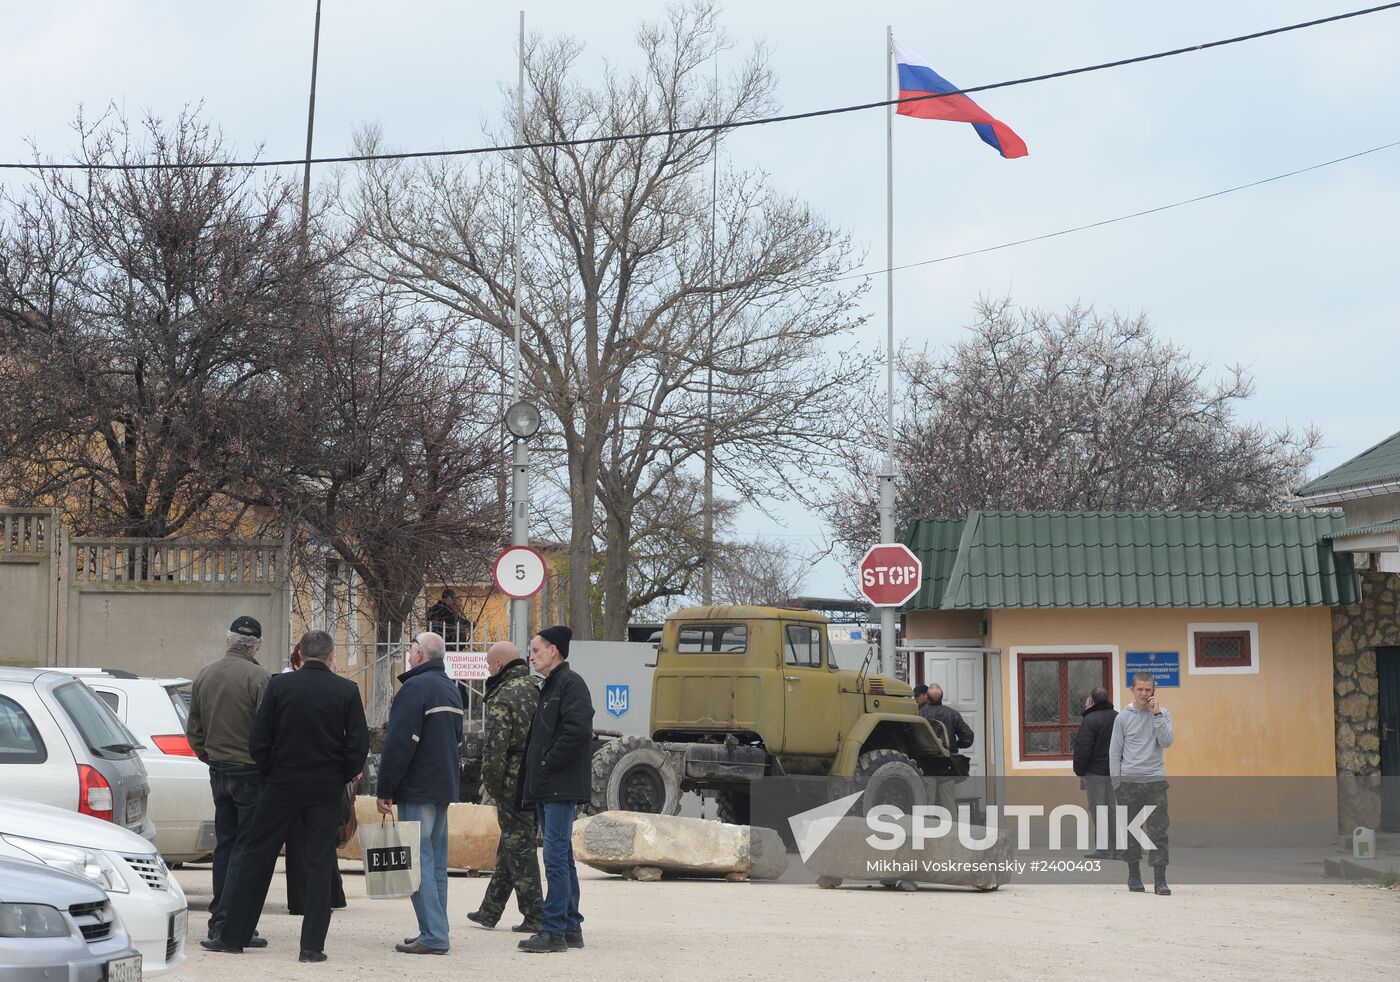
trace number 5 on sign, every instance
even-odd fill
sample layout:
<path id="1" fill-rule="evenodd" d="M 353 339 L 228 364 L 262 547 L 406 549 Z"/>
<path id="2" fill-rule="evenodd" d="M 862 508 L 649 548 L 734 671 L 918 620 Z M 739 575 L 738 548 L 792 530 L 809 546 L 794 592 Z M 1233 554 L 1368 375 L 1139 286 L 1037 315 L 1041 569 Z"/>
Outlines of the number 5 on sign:
<path id="1" fill-rule="evenodd" d="M 495 584 L 506 595 L 514 599 L 530 598 L 540 591 L 545 581 L 547 570 L 543 555 L 528 546 L 514 546 L 504 551 L 497 559 L 494 569 Z"/>

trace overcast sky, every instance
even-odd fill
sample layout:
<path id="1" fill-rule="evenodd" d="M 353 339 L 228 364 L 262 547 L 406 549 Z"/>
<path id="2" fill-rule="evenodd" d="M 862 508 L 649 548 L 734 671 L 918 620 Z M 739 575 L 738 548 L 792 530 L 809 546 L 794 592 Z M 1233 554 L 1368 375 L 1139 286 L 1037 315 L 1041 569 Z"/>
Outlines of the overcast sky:
<path id="1" fill-rule="evenodd" d="M 1020 304 L 1056 308 L 1075 302 L 1149 315 L 1157 330 L 1215 366 L 1246 364 L 1258 386 L 1245 414 L 1268 424 L 1319 425 L 1326 439 L 1319 467 L 1330 468 L 1400 428 L 1397 256 L 1399 147 L 1275 184 L 1098 230 L 901 273 L 895 282 L 898 337 L 919 344 L 956 338 L 979 294 L 1010 294 Z M 1400 139 L 1400 10 L 1152 63 L 987 93 L 976 98 L 1027 141 L 1029 158 L 1003 161 L 964 124 L 896 119 L 896 262 L 909 263 L 1073 226 L 1211 192 Z M 30 139 L 45 153 L 64 157 L 74 142 L 68 125 L 80 105 L 173 114 L 197 101 L 240 150 L 294 158 L 303 150 L 314 0 L 0 2 L 0 159 L 27 159 Z M 784 110 L 798 111 L 884 98 L 884 26 L 957 85 L 973 86 L 1213 40 L 1366 6 L 1361 0 L 1275 0 L 1231 3 L 1009 2 L 766 0 L 730 5 L 724 20 L 742 52 L 757 40 L 769 45 Z M 347 153 L 356 127 L 378 121 L 390 143 L 413 150 L 478 144 L 514 75 L 514 6 L 425 0 L 325 0 L 315 141 L 317 154 Z M 885 231 L 884 117 L 877 111 L 751 129 L 725 138 L 736 165 L 766 167 L 776 185 L 806 199 L 868 249 L 868 267 L 882 269 Z M 585 68 L 636 65 L 631 28 L 663 8 L 654 2 L 532 0 L 526 10 L 530 31 L 573 34 L 586 43 Z M 823 530 L 815 516 L 785 514 L 776 523 L 755 512 L 741 522 L 742 533 L 783 537 L 806 550 L 821 545 Z M 844 594 L 845 574 L 834 560 L 814 569 L 809 592 Z M 883 288 L 871 292 L 871 344 L 883 339 Z"/>

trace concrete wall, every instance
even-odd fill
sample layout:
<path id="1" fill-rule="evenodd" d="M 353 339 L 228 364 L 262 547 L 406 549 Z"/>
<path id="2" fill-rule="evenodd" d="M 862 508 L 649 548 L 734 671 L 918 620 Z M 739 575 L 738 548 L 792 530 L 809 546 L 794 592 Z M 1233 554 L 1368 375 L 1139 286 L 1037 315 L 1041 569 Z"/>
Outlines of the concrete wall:
<path id="1" fill-rule="evenodd" d="M 1180 688 L 1159 688 L 1159 702 L 1172 712 L 1176 740 L 1166 754 L 1166 768 L 1171 776 L 1335 776 L 1331 610 L 1322 608 L 1163 610 L 999 610 L 990 612 L 989 646 L 1001 650 L 1003 727 L 1006 748 L 1005 773 L 1013 775 L 1072 774 L 1069 762 L 1020 761 L 1018 751 L 1019 727 L 1014 695 L 1018 650 L 1108 651 L 1114 666 L 1114 700 L 1121 707 L 1130 701 L 1123 659 L 1128 651 L 1175 651 L 1181 654 Z M 1244 674 L 1191 674 L 1187 625 L 1192 624 L 1257 624 L 1257 672 Z"/>
<path id="2" fill-rule="evenodd" d="M 60 526 L 53 513 L 43 510 L 0 509 L 0 664 L 19 666 L 48 665 L 54 662 L 57 626 L 57 568 L 60 551 Z"/>

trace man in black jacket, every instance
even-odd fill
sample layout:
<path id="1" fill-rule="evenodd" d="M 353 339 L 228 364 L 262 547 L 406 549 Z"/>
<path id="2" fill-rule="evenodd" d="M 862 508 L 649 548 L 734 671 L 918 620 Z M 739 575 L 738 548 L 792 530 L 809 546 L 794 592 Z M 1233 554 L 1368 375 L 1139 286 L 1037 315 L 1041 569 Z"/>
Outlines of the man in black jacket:
<path id="1" fill-rule="evenodd" d="M 370 743 L 359 690 L 355 684 L 333 674 L 334 641 L 325 631 L 311 631 L 300 640 L 304 664 L 300 671 L 273 676 L 255 718 L 248 749 L 266 783 L 252 820 L 246 852 L 230 883 L 224 923 L 219 938 L 200 942 L 208 951 L 241 953 L 262 910 L 278 856 L 289 835 L 298 835 L 305 868 L 306 892 L 299 961 L 324 962 L 324 944 L 331 914 L 332 874 L 336 862 L 335 835 L 341 816 L 341 803 L 345 785 L 362 771 Z"/>
<path id="2" fill-rule="evenodd" d="M 586 682 L 567 665 L 571 630 L 558 625 L 544 629 L 530 641 L 530 658 L 535 670 L 545 678 L 526 749 L 520 784 L 520 805 L 536 807 L 540 817 L 547 887 L 541 931 L 520 942 L 520 950 L 536 953 L 557 952 L 584 947 L 579 909 L 580 891 L 571 840 L 576 807 L 591 800 L 591 761 L 593 706 Z"/>
<path id="3" fill-rule="evenodd" d="M 445 643 L 443 637 L 431 631 L 417 635 L 408 652 L 409 671 L 399 676 L 402 686 L 393 699 L 380 761 L 377 790 L 379 813 L 389 815 L 397 804 L 400 820 L 420 823 L 420 887 L 411 897 L 420 933 L 395 946 L 397 951 L 412 954 L 446 954 L 450 947 L 447 901 L 448 806 L 457 798 L 460 780 L 460 748 L 463 728 L 463 706 L 458 686 L 445 674 Z"/>
<path id="4" fill-rule="evenodd" d="M 1087 791 L 1090 813 L 1094 820 L 1096 849 L 1086 856 L 1095 859 L 1112 858 L 1118 848 L 1117 835 L 1105 836 L 1101 843 L 1098 834 L 1101 814 L 1107 822 L 1110 832 L 1116 829 L 1115 814 L 1116 798 L 1109 770 L 1109 751 L 1113 728 L 1117 712 L 1109 698 L 1108 689 L 1099 686 L 1087 697 L 1080 727 L 1076 735 L 1073 764 L 1074 773 L 1081 777 L 1081 786 Z M 1107 810 L 1102 813 L 1098 810 L 1101 805 Z M 1106 844 L 1108 851 L 1101 847 Z"/>

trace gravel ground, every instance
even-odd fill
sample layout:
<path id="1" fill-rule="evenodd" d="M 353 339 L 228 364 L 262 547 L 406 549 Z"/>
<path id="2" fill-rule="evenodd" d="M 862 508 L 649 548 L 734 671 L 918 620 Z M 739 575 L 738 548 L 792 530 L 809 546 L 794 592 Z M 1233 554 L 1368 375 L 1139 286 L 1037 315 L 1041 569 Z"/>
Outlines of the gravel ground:
<path id="1" fill-rule="evenodd" d="M 487 880 L 453 875 L 450 887 L 454 948 L 445 958 L 394 953 L 392 944 L 417 930 L 409 901 L 367 901 L 357 864 L 346 863 L 345 887 L 351 904 L 332 918 L 325 963 L 304 966 L 296 961 L 300 920 L 285 913 L 285 879 L 277 875 L 260 928 L 271 946 L 239 956 L 208 954 L 192 942 L 203 936 L 211 882 L 207 866 L 176 870 L 191 904 L 189 959 L 171 978 L 218 982 L 267 978 L 348 980 L 509 978 L 588 980 L 685 979 L 799 979 L 805 982 L 867 978 L 1064 979 L 1134 975 L 1159 979 L 1271 978 L 1395 978 L 1400 971 L 1400 890 L 1332 883 L 1279 886 L 1175 886 L 1175 896 L 1129 895 L 1124 888 L 1072 885 L 1018 886 L 984 894 L 925 886 L 914 894 L 859 886 L 827 891 L 804 885 L 688 881 L 634 882 L 580 869 L 586 949 L 555 955 L 527 955 L 514 950 L 519 937 L 502 927 L 486 932 L 465 919 L 483 895 Z"/>

